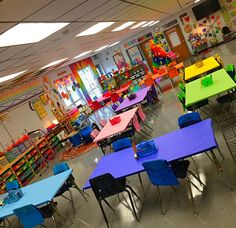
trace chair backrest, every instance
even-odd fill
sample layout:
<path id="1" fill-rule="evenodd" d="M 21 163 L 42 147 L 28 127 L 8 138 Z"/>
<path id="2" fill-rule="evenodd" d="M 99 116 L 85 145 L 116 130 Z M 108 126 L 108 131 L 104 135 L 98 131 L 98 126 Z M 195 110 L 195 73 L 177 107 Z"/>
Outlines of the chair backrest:
<path id="1" fill-rule="evenodd" d="M 192 125 L 201 121 L 201 118 L 199 113 L 197 112 L 190 112 L 192 113 L 188 113 L 183 115 L 178 118 L 178 123 L 180 128 L 182 128 Z"/>
<path id="2" fill-rule="evenodd" d="M 6 191 L 14 190 L 20 188 L 19 182 L 16 180 L 12 180 L 14 181 L 8 182 L 6 184 Z"/>
<path id="3" fill-rule="evenodd" d="M 116 93 L 112 93 L 111 96 L 112 103 L 113 102 L 117 102 L 118 101 L 120 96 Z"/>
<path id="4" fill-rule="evenodd" d="M 226 71 L 228 74 L 232 79 L 233 80 L 235 81 L 235 76 L 236 72 L 235 68 L 233 64 L 228 64 L 226 67 Z"/>
<path id="5" fill-rule="evenodd" d="M 118 106 L 117 104 L 112 104 L 112 109 L 115 110 L 119 107 Z"/>
<path id="6" fill-rule="evenodd" d="M 99 133 L 100 132 L 96 129 L 92 130 L 92 132 L 90 134 L 90 135 L 94 140 L 96 137 Z"/>
<path id="7" fill-rule="evenodd" d="M 53 174 L 56 175 L 65 171 L 69 169 L 70 169 L 67 163 L 63 162 L 55 165 L 54 164 L 53 170 Z"/>
<path id="8" fill-rule="evenodd" d="M 119 183 L 116 180 L 110 173 L 105 173 L 105 174 L 98 176 L 89 180 L 91 186 L 96 198 L 99 199 L 103 199 L 113 195 L 115 195 L 123 191 L 123 189 Z"/>
<path id="9" fill-rule="evenodd" d="M 121 138 L 123 139 L 118 139 L 118 140 L 112 143 L 112 147 L 114 152 L 116 152 L 127 148 L 132 147 L 132 143 L 130 139 L 128 138 Z"/>
<path id="10" fill-rule="evenodd" d="M 122 103 L 124 99 L 120 96 L 118 100 L 121 104 Z"/>
<path id="11" fill-rule="evenodd" d="M 93 101 L 92 104 L 92 108 L 93 110 L 97 110 L 103 107 L 102 106 L 98 101 Z"/>
<path id="12" fill-rule="evenodd" d="M 181 103 L 184 111 L 186 110 L 185 103 L 185 97 L 183 91 L 182 93 L 178 93 L 177 95 L 178 99 Z"/>
<path id="13" fill-rule="evenodd" d="M 81 136 L 79 131 L 78 133 L 69 138 L 69 140 L 72 144 L 74 148 L 75 147 L 79 146 L 82 142 Z"/>
<path id="14" fill-rule="evenodd" d="M 154 79 L 150 78 L 148 78 L 144 80 L 144 83 L 146 87 L 151 86 L 154 84 Z"/>
<path id="15" fill-rule="evenodd" d="M 14 214 L 17 216 L 21 223 L 24 227 L 25 228 L 32 228 L 36 226 L 44 223 L 44 219 L 42 215 L 38 209 L 34 206 L 32 205 L 29 205 L 19 208 L 13 210 Z"/>
<path id="16" fill-rule="evenodd" d="M 150 180 L 153 185 L 162 186 L 179 185 L 179 183 L 172 169 L 167 162 L 168 161 L 162 160 L 157 160 L 153 161 L 145 162 L 142 164 L 149 177 Z"/>
<path id="17" fill-rule="evenodd" d="M 134 93 L 139 91 L 140 87 L 139 85 L 135 85 L 129 89 Z"/>
<path id="18" fill-rule="evenodd" d="M 100 123 L 103 127 L 106 125 L 107 121 L 103 119 L 102 120 L 101 118 Z"/>
<path id="19" fill-rule="evenodd" d="M 185 92 L 185 86 L 181 81 L 179 84 L 179 87 L 184 94 Z"/>
<path id="20" fill-rule="evenodd" d="M 168 69 L 168 74 L 170 78 L 173 78 L 179 76 L 179 72 L 178 71 L 175 67 L 171 67 L 173 68 Z"/>

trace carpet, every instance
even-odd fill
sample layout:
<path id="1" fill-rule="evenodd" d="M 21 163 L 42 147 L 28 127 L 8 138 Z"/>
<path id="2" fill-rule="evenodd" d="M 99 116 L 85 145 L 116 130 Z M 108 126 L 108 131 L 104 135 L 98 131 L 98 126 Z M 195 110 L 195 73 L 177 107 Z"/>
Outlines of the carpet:
<path id="1" fill-rule="evenodd" d="M 72 159 L 88 152 L 93 149 L 97 147 L 97 144 L 95 143 L 90 143 L 92 144 L 83 145 L 79 147 L 75 148 L 69 148 L 68 150 L 64 151 L 60 157 L 60 160 L 64 161 Z"/>

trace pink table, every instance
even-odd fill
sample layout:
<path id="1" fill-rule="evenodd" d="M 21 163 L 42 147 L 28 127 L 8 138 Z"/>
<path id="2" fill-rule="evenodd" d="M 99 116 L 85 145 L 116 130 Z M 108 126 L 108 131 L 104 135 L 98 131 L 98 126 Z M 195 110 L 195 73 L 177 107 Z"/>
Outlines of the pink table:
<path id="1" fill-rule="evenodd" d="M 113 118 L 119 116 L 121 119 L 120 123 L 113 125 L 111 125 L 110 121 L 107 121 L 107 122 L 103 129 L 102 129 L 94 140 L 94 142 L 98 142 L 104 139 L 116 134 L 121 133 L 126 129 L 128 125 L 135 115 L 138 109 L 138 107 L 137 107 L 122 113 L 113 117 Z"/>

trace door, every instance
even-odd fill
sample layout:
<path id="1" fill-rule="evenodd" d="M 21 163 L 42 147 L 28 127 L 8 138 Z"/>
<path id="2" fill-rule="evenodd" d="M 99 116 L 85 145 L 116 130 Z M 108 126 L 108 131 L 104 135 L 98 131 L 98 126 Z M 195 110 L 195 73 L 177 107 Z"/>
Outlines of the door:
<path id="1" fill-rule="evenodd" d="M 191 56 L 190 52 L 187 45 L 181 30 L 180 29 L 179 25 L 177 25 L 169 29 L 164 32 L 168 43 L 169 43 L 170 49 L 177 54 L 178 54 L 179 58 L 178 56 L 177 61 L 181 62 L 182 61 Z"/>
<path id="2" fill-rule="evenodd" d="M 152 70 L 152 55 L 149 40 L 150 42 L 150 39 L 145 41 L 141 43 L 140 42 L 140 46 L 144 55 L 146 59 L 150 69 Z"/>

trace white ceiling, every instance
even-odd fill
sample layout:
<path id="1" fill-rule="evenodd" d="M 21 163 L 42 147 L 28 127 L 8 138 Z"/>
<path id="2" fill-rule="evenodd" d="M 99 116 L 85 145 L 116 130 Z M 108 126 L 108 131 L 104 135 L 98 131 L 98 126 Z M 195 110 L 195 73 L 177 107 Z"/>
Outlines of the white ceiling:
<path id="1" fill-rule="evenodd" d="M 0 48 L 0 77 L 17 72 L 25 70 L 33 71 L 37 71 L 43 66 L 55 60 L 67 57 L 71 60 L 75 56 L 87 50 L 94 50 L 102 46 L 114 43 L 119 40 L 123 40 L 140 31 L 142 28 L 132 30 L 128 29 L 118 32 L 109 32 L 126 21 L 141 21 L 162 20 L 178 12 L 186 7 L 186 3 L 193 1 L 189 0 L 4 0 L 0 1 L 0 35 L 19 22 L 70 22 L 70 24 L 42 41 L 38 43 L 15 46 L 4 48 Z M 74 37 L 80 32 L 101 21 L 113 21 L 117 23 L 98 34 L 84 37 Z M 4 86 L 10 83 L 5 83 Z"/>

